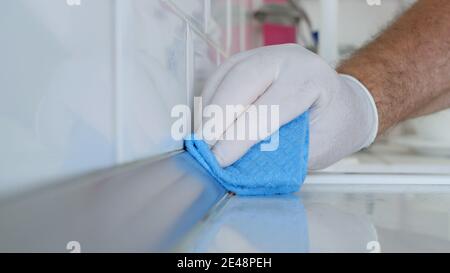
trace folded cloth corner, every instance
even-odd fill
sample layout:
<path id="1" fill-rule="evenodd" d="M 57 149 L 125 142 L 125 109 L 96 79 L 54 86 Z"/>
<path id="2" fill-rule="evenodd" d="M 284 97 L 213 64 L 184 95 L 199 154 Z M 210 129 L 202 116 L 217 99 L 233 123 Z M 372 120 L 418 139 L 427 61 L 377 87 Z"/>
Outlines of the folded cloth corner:
<path id="1" fill-rule="evenodd" d="M 309 142 L 309 115 L 307 111 L 305 113 L 280 128 L 278 132 L 278 147 L 272 151 L 261 149 L 261 145 L 268 144 L 273 136 L 269 137 L 255 145 L 241 158 L 233 164 L 225 168 L 221 167 L 207 144 L 202 140 L 196 139 L 194 135 L 185 140 L 185 148 L 224 188 L 238 195 L 269 195 L 286 194 L 298 191 L 303 183 L 307 173 Z"/>

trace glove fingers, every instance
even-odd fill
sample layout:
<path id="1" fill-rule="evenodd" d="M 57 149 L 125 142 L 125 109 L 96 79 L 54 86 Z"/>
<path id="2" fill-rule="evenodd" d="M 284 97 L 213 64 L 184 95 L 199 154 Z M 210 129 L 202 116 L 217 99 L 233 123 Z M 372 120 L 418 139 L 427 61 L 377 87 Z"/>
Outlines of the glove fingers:
<path id="1" fill-rule="evenodd" d="M 254 145 L 265 139 L 274 133 L 282 126 L 288 123 L 309 109 L 316 99 L 316 92 L 308 92 L 307 86 L 298 88 L 287 84 L 281 79 L 270 86 L 268 90 L 264 93 L 243 113 L 238 118 L 235 122 L 228 127 L 222 136 L 223 140 L 218 141 L 212 150 L 221 166 L 226 167 L 232 164 L 240 158 Z M 244 140 L 235 137 L 239 134 L 244 136 Z M 272 146 L 275 150 L 278 146 L 275 142 Z M 234 137 L 233 140 L 227 140 L 229 136 Z M 255 123 L 255 115 L 258 119 Z"/>
<path id="2" fill-rule="evenodd" d="M 217 69 L 206 82 L 201 94 L 203 106 L 209 105 L 213 97 L 216 92 L 218 87 L 221 83 L 228 72 L 237 64 L 248 57 L 254 54 L 253 51 L 247 51 L 234 55 L 227 60 L 221 65 Z M 199 124 L 198 122 L 202 117 L 202 113 L 195 112 L 194 117 L 196 121 L 195 124 Z M 194 128 L 195 131 L 198 135 L 200 128 Z M 201 110 L 200 108 L 196 110 Z"/>
<path id="3" fill-rule="evenodd" d="M 275 79 L 277 66 L 273 65 L 261 65 L 265 62 L 255 55 L 252 55 L 243 62 L 235 64 L 225 76 L 219 85 L 209 105 L 215 105 L 222 109 L 225 114 L 222 121 L 224 126 L 214 135 L 222 136 L 226 129 L 232 125 L 240 115 L 245 112 L 247 107 L 256 101 L 270 86 Z M 210 145 L 214 145 L 217 141 L 217 139 L 208 139 L 207 141 Z M 233 110 L 234 116 L 230 116 L 230 110 Z M 229 114 L 229 118 L 225 117 Z"/>
<path id="4" fill-rule="evenodd" d="M 216 92 L 218 87 L 225 77 L 228 72 L 237 64 L 243 60 L 254 54 L 254 51 L 247 51 L 234 55 L 227 60 L 221 65 L 218 68 L 208 80 L 205 85 L 202 92 L 203 105 L 209 105 L 213 97 Z"/>

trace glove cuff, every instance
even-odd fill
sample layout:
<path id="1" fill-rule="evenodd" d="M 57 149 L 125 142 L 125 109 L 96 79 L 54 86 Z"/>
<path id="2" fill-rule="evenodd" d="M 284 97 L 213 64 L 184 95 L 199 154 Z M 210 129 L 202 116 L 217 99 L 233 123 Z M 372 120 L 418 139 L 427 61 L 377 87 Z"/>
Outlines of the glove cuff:
<path id="1" fill-rule="evenodd" d="M 368 140 L 361 148 L 365 148 L 371 145 L 375 140 L 377 136 L 379 127 L 379 121 L 378 112 L 376 104 L 372 95 L 369 91 L 359 80 L 354 77 L 350 75 L 342 74 L 340 74 L 341 77 L 348 81 L 352 82 L 354 87 L 355 85 L 365 94 L 371 109 L 370 110 L 372 121 L 373 126 L 371 132 L 370 132 Z"/>

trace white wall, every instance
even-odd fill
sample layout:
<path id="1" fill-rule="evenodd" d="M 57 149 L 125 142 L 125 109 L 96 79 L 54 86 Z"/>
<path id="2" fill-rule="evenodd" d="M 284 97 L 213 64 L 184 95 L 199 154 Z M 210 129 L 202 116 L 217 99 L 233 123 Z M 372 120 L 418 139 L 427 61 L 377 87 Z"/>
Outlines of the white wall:
<path id="1" fill-rule="evenodd" d="M 113 2 L 108 0 L 84 1 L 82 7 L 69 7 L 65 1 L 55 0 L 2 0 L 0 12 L 0 112 L 0 192 L 12 189 L 19 189 L 39 181 L 112 165 L 114 160 L 113 91 Z"/>
<path id="2" fill-rule="evenodd" d="M 182 142 L 171 139 L 170 130 L 172 122 L 170 111 L 174 105 L 190 103 L 194 95 L 199 93 L 206 78 L 228 55 L 251 46 L 251 42 L 245 41 L 246 18 L 239 17 L 239 11 L 245 11 L 252 4 L 249 0 L 81 0 L 81 6 L 69 6 L 65 0 L 1 0 L 0 19 L 0 124 L 0 195 L 28 188 L 55 179 L 84 173 L 102 168 L 146 158 L 182 148 Z"/>

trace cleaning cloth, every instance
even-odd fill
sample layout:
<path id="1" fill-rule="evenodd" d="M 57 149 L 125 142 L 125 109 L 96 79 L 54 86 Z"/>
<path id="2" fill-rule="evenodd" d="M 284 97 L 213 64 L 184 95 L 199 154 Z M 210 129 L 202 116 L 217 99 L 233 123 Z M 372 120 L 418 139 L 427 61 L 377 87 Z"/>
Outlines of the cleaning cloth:
<path id="1" fill-rule="evenodd" d="M 221 168 L 214 155 L 211 151 L 207 143 L 192 136 L 185 141 L 186 150 L 226 189 L 239 195 L 267 195 L 286 194 L 298 191 L 306 176 L 307 170 L 309 139 L 309 114 L 306 112 L 289 123 L 281 127 L 278 132 L 279 136 L 278 148 L 273 151 L 263 151 L 260 145 L 270 143 L 270 137 L 253 146 L 245 155 L 233 164 L 225 168 Z"/>

